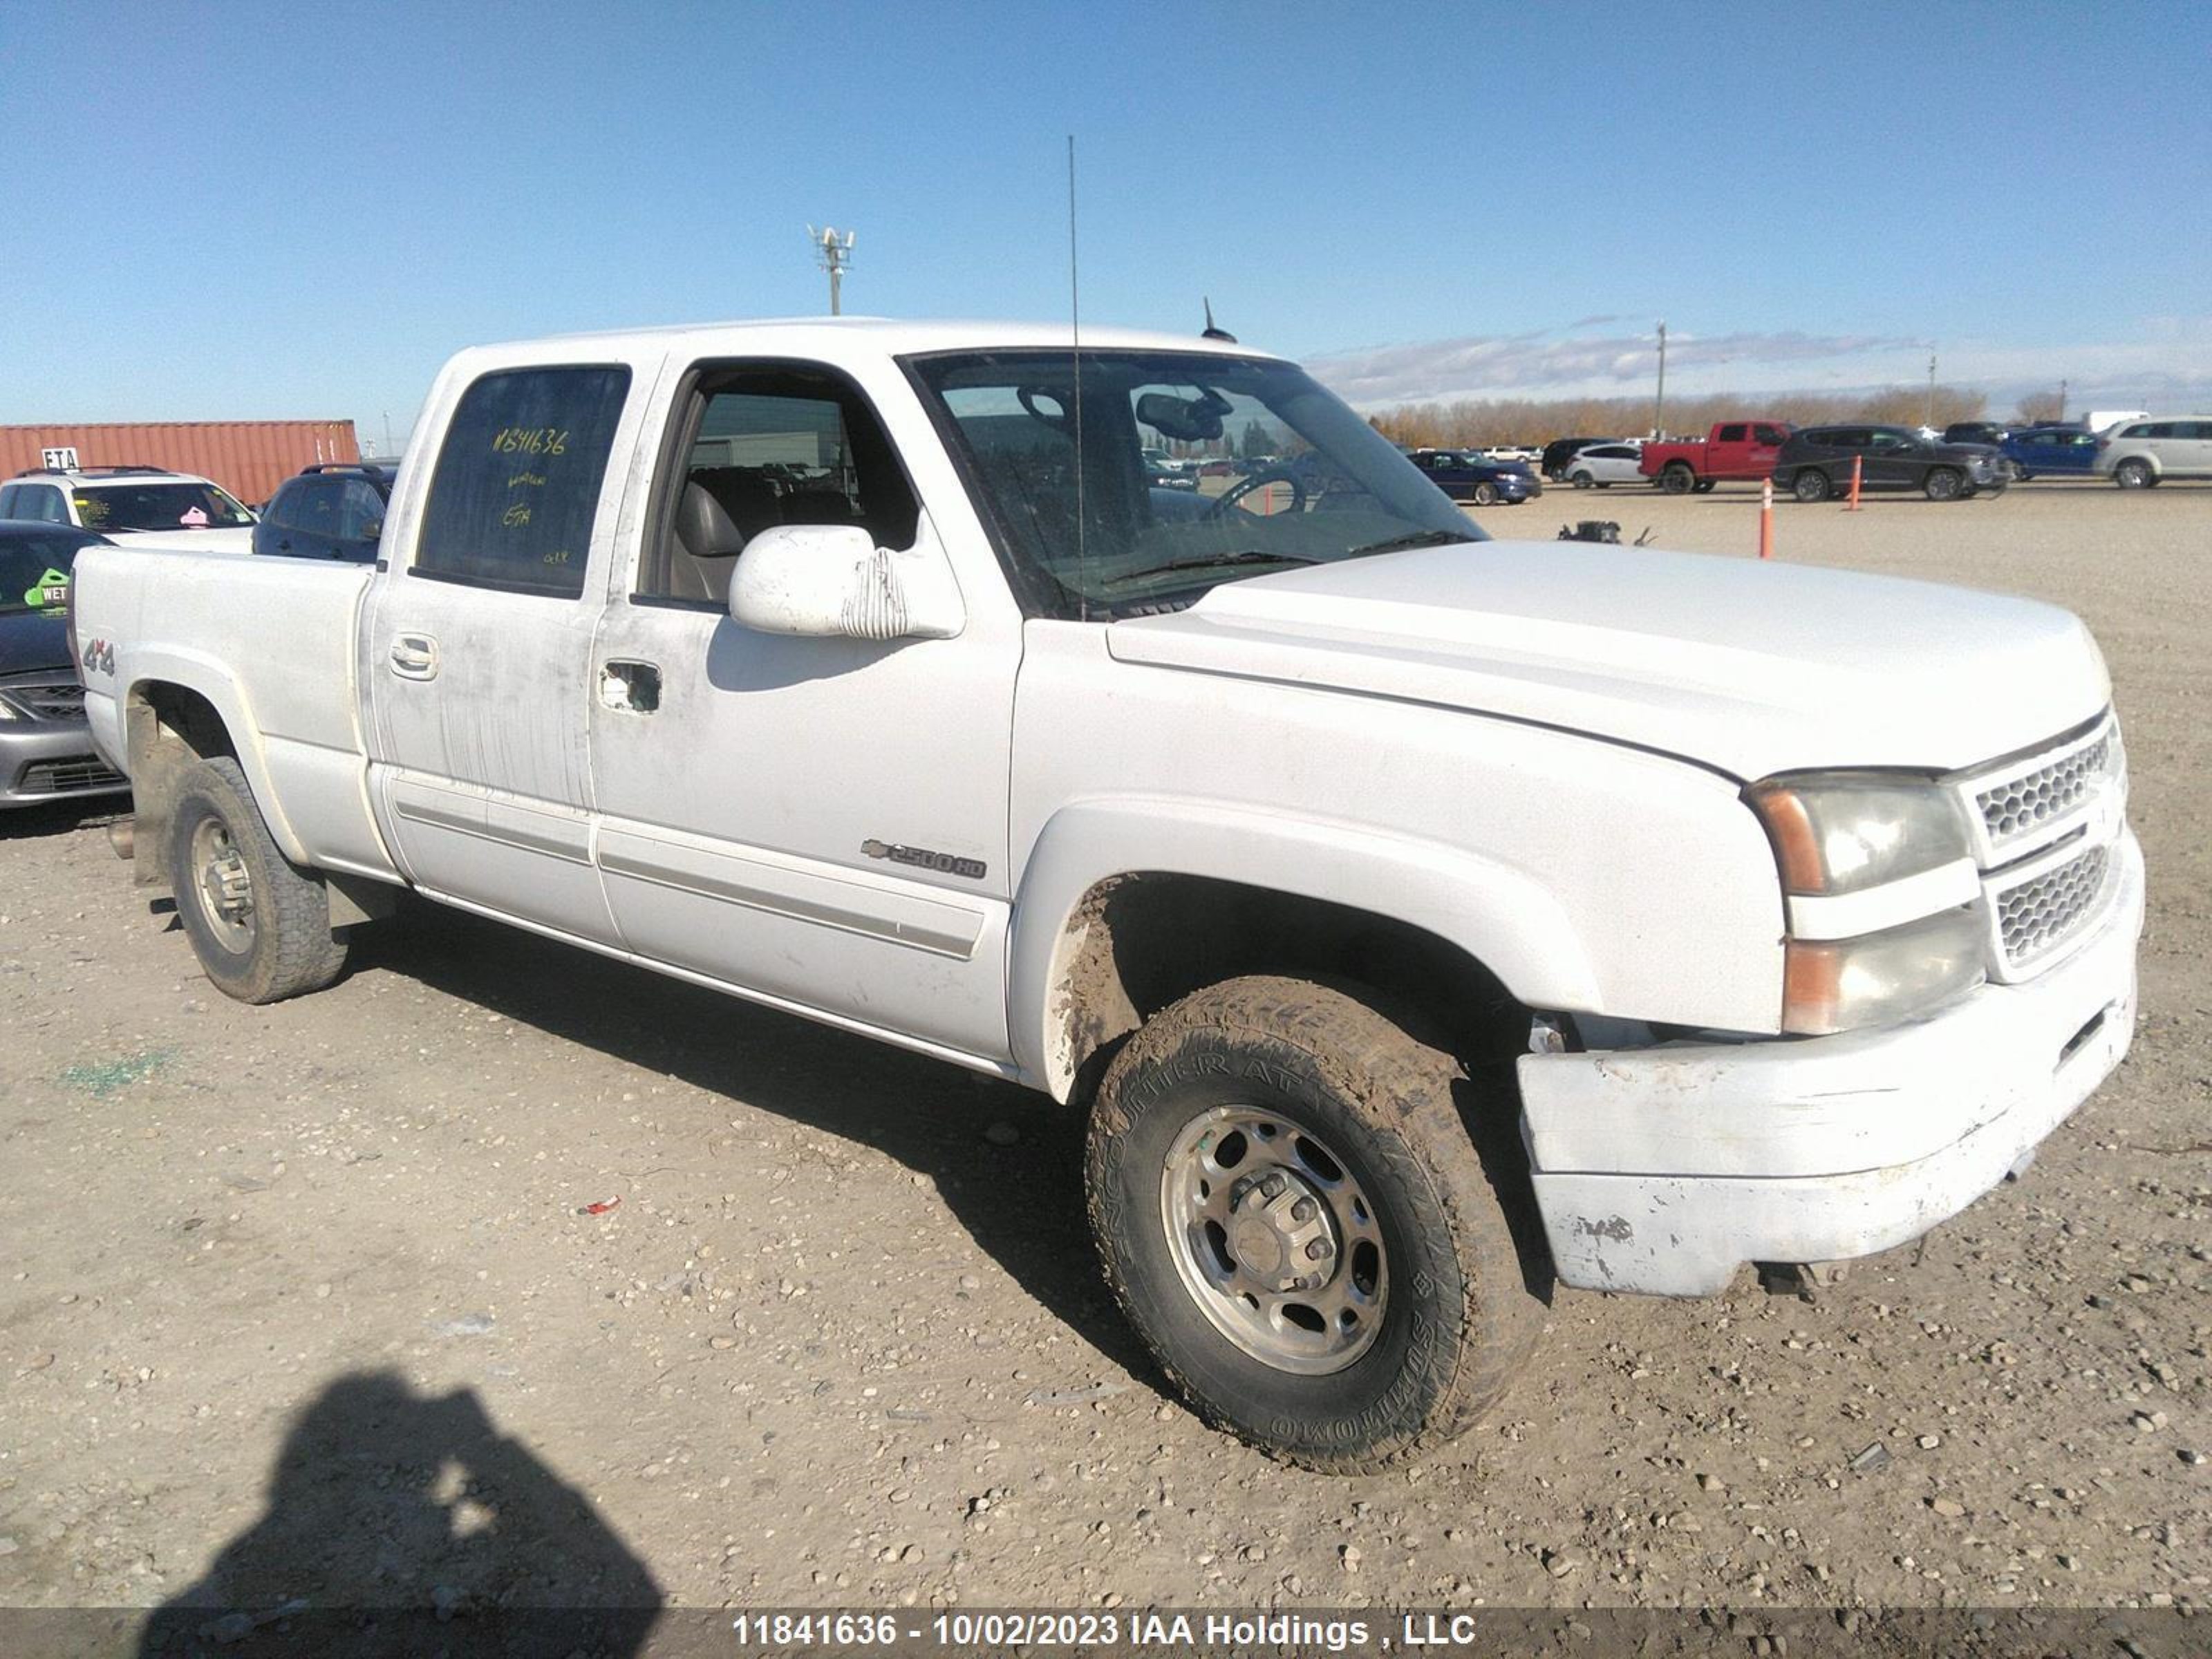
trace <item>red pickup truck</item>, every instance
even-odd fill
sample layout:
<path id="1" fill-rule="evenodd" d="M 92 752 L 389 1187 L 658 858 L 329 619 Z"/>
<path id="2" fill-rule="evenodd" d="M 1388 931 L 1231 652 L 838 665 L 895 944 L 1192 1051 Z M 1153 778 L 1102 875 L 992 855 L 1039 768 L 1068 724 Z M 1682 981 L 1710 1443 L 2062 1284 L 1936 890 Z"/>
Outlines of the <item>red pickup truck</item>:
<path id="1" fill-rule="evenodd" d="M 1638 471 L 1656 480 L 1662 490 L 1670 494 L 1710 491 L 1719 482 L 1729 480 L 1764 480 L 1772 474 L 1780 448 L 1794 429 L 1788 422 L 1757 420 L 1715 423 L 1705 441 L 1646 443 L 1643 450 Z"/>

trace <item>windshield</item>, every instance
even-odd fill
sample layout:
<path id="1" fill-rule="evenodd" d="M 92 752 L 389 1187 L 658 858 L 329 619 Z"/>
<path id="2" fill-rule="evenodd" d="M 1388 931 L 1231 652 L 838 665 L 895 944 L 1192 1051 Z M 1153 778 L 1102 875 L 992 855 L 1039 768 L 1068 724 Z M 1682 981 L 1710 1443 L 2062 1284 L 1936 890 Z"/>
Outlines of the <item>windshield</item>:
<path id="1" fill-rule="evenodd" d="M 1408 547 L 1485 539 L 1477 526 L 1380 433 L 1292 364 L 1197 353 L 1109 351 L 1083 353 L 1079 422 L 1073 361 L 1066 351 L 933 354 L 908 362 L 956 452 L 1024 599 L 1033 610 L 1060 617 L 1103 616 L 1187 603 L 1218 582 Z M 1170 447 L 1180 459 L 1243 463 L 1197 479 L 1197 490 L 1159 489 L 1148 482 L 1147 456 Z"/>
<path id="2" fill-rule="evenodd" d="M 79 485 L 73 495 L 79 520 L 86 527 L 104 532 L 172 530 L 246 526 L 254 522 L 252 513 L 218 487 L 205 482 L 184 482 Z"/>
<path id="3" fill-rule="evenodd" d="M 65 603 L 75 557 L 88 538 L 80 535 L 58 532 L 52 534 L 11 535 L 0 539 L 0 614 L 58 609 Z"/>

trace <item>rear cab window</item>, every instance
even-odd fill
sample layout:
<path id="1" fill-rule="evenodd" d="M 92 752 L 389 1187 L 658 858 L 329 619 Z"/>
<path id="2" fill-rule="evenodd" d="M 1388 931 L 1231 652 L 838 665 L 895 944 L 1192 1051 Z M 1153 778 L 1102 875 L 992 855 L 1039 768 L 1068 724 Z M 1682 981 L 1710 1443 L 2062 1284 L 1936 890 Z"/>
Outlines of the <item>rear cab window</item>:
<path id="1" fill-rule="evenodd" d="M 432 479 L 410 573 L 420 577 L 520 592 L 574 599 L 582 592 L 592 534 L 614 438 L 632 378 L 627 365 L 591 365 L 495 370 L 479 377 L 464 392 L 447 426 Z"/>

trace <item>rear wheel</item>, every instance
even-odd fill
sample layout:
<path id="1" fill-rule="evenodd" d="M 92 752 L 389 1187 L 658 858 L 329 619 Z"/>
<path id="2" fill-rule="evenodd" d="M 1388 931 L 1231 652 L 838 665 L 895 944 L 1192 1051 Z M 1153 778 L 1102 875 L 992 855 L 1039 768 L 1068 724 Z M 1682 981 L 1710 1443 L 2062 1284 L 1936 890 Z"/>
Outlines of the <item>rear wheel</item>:
<path id="1" fill-rule="evenodd" d="M 1693 471 L 1686 462 L 1675 461 L 1668 464 L 1662 470 L 1660 478 L 1661 489 L 1669 495 L 1690 494 L 1698 483 Z"/>
<path id="2" fill-rule="evenodd" d="M 343 970 L 347 939 L 330 927 L 327 900 L 320 878 L 289 862 L 270 836 L 240 766 L 228 757 L 217 757 L 193 764 L 180 782 L 171 819 L 168 865 L 179 919 L 207 977 L 227 995 L 253 1004 L 269 1003 L 328 986 Z"/>
<path id="3" fill-rule="evenodd" d="M 1542 1304 L 1521 1263 L 1502 1194 L 1461 1116 L 1454 1091 L 1468 1086 L 1457 1063 L 1353 993 L 1295 979 L 1253 976 L 1198 991 L 1145 1024 L 1109 1068 L 1091 1115 L 1086 1169 L 1091 1221 L 1107 1276 L 1122 1308 L 1164 1370 L 1205 1417 L 1278 1456 L 1327 1472 L 1371 1471 L 1413 1458 L 1461 1433 L 1506 1389 L 1540 1327 Z"/>
<path id="4" fill-rule="evenodd" d="M 1806 469 L 1796 473 L 1791 486 L 1794 498 L 1802 503 L 1817 503 L 1827 499 L 1831 492 L 1831 483 L 1826 474 L 1816 469 Z"/>
<path id="5" fill-rule="evenodd" d="M 1929 470 L 1923 481 L 1923 493 L 1930 501 L 1948 501 L 1960 499 L 1964 490 L 1964 478 L 1957 470 L 1947 467 L 1939 467 Z"/>
<path id="6" fill-rule="evenodd" d="M 2154 476 L 2148 462 L 2140 459 L 2131 458 L 2119 462 L 2113 471 L 2114 481 L 2122 489 L 2134 489 L 2148 488 L 2154 481 Z"/>

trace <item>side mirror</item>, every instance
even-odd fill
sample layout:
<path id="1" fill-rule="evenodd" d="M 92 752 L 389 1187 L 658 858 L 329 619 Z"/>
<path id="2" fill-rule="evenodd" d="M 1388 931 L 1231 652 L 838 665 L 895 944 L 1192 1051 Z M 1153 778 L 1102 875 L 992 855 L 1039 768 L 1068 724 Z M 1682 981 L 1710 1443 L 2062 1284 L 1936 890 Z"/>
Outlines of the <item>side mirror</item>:
<path id="1" fill-rule="evenodd" d="M 949 562 L 924 522 L 915 549 L 900 552 L 878 547 L 866 529 L 837 526 L 778 526 L 763 530 L 748 541 L 737 559 L 728 590 L 728 611 L 735 622 L 760 632 L 792 635 L 879 640 L 952 638 L 964 629 L 965 612 Z"/>

